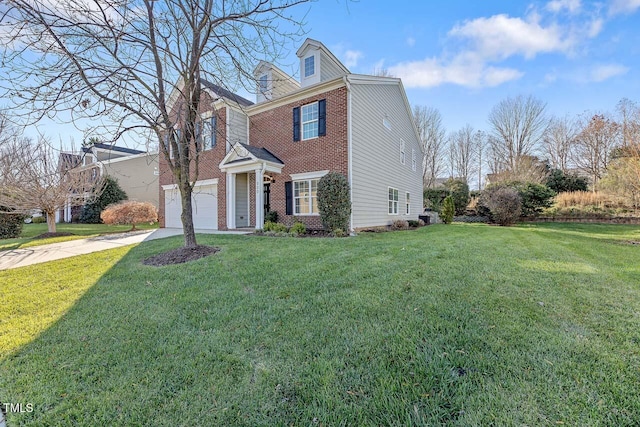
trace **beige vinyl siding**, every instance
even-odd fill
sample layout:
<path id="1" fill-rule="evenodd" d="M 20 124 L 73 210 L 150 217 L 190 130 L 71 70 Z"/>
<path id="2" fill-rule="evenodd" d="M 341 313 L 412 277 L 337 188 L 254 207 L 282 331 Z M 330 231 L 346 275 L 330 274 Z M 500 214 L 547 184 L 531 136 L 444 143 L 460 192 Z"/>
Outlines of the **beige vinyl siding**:
<path id="1" fill-rule="evenodd" d="M 334 79 L 343 76 L 344 72 L 339 65 L 334 62 L 328 55 L 323 52 L 319 50 L 316 54 L 321 57 L 320 62 L 320 81 L 322 82 Z"/>
<path id="2" fill-rule="evenodd" d="M 157 207 L 159 202 L 158 185 L 158 176 L 153 173 L 158 171 L 158 154 L 150 154 L 109 162 L 103 162 L 103 173 L 117 179 L 120 186 L 126 193 L 129 199 L 144 202 L 149 201 Z"/>
<path id="3" fill-rule="evenodd" d="M 287 75 L 276 70 L 271 71 L 273 79 L 272 86 L 272 99 L 281 97 L 297 90 L 300 88 L 300 85 L 291 77 Z"/>
<path id="4" fill-rule="evenodd" d="M 411 156 L 412 149 L 416 149 L 417 157 L 421 157 L 419 144 L 413 127 L 411 114 L 406 105 L 398 83 L 383 84 L 357 83 L 352 85 L 352 161 L 353 227 L 357 228 L 389 224 L 396 219 L 417 219 L 422 210 L 422 166 L 419 160 L 416 171 L 412 171 Z M 389 215 L 389 187 L 399 190 L 399 211 L 397 215 Z M 405 151 L 408 155 L 404 165 L 400 161 L 400 139 L 405 142 Z M 410 193 L 410 215 L 406 215 L 405 196 L 406 192 Z M 382 124 L 386 114 L 391 125 L 391 131 Z"/>
<path id="5" fill-rule="evenodd" d="M 243 143 L 248 143 L 247 129 L 247 116 L 243 111 L 237 110 L 233 108 L 229 108 L 228 115 L 229 113 L 229 133 L 228 137 L 230 145 L 232 145 L 238 142 Z"/>

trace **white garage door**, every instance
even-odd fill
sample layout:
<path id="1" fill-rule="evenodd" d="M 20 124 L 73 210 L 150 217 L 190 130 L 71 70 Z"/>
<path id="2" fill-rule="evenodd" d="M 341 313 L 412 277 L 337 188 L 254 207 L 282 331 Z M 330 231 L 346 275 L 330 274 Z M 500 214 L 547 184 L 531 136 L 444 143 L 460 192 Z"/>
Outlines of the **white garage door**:
<path id="1" fill-rule="evenodd" d="M 193 221 L 195 229 L 217 229 L 217 185 L 204 185 L 195 187 L 192 196 Z M 179 191 L 176 189 L 165 190 L 165 227 L 170 228 L 182 228 L 181 216 L 181 204 Z"/>

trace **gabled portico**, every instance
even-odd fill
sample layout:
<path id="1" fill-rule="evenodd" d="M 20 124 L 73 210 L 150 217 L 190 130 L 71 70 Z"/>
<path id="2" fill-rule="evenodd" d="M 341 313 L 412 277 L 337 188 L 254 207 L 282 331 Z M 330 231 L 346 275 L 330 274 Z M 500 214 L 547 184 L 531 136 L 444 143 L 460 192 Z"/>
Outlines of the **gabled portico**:
<path id="1" fill-rule="evenodd" d="M 272 174 L 280 174 L 285 164 L 269 150 L 240 143 L 235 143 L 219 165 L 220 170 L 226 173 L 226 228 L 231 229 L 249 226 L 250 222 L 248 217 L 250 210 L 249 205 L 250 201 L 249 176 L 255 173 L 255 229 L 262 229 L 264 225 L 265 195 L 268 189 L 265 179 L 271 180 Z M 245 214 L 247 222 L 245 223 Z"/>

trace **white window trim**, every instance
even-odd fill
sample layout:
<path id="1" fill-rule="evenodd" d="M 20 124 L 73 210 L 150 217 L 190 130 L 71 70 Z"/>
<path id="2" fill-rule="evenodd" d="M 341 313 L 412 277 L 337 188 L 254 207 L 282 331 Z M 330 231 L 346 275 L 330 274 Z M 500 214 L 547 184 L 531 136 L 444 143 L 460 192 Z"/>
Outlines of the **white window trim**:
<path id="1" fill-rule="evenodd" d="M 329 173 L 329 170 L 324 170 L 322 171 L 318 171 L 303 173 L 294 174 L 290 174 L 290 177 L 292 181 L 297 181 L 313 179 L 317 179 L 321 178 Z"/>
<path id="2" fill-rule="evenodd" d="M 301 140 L 304 141 L 315 139 L 319 138 L 319 102 L 315 101 L 307 104 L 302 105 L 300 108 L 300 132 Z M 304 122 L 303 118 L 304 116 L 303 111 L 304 107 L 311 106 L 315 104 L 318 105 L 318 116 L 315 120 Z M 313 123 L 314 121 L 316 124 L 316 131 L 317 135 L 309 138 L 304 138 L 304 127 L 305 123 Z"/>
<path id="3" fill-rule="evenodd" d="M 319 181 L 320 178 L 308 178 L 306 179 L 294 180 L 292 185 L 292 189 L 293 211 L 293 216 L 320 216 L 319 212 L 314 214 L 312 211 L 313 207 L 312 186 L 312 181 Z M 308 207 L 309 209 L 309 213 L 296 213 L 296 207 L 295 186 L 295 182 L 307 182 L 309 191 L 309 203 Z M 317 200 L 317 193 L 316 198 Z"/>
<path id="4" fill-rule="evenodd" d="M 414 173 L 417 169 L 417 157 L 415 148 L 412 148 L 412 171 L 414 171 Z"/>
<path id="5" fill-rule="evenodd" d="M 393 187 L 388 187 L 387 196 L 388 196 L 387 211 L 388 215 L 391 215 L 395 216 L 399 215 L 399 194 L 399 190 Z M 389 198 L 389 190 L 393 190 L 395 194 L 397 194 L 398 196 L 398 200 L 393 200 Z M 390 202 L 394 203 L 392 210 L 392 211 L 395 211 L 391 213 L 388 212 L 388 203 Z"/>
<path id="6" fill-rule="evenodd" d="M 405 215 L 410 215 L 411 213 L 410 194 L 410 192 L 405 192 Z"/>
<path id="7" fill-rule="evenodd" d="M 405 141 L 402 139 L 400 139 L 400 161 L 402 165 L 405 165 L 406 157 L 405 149 L 406 149 L 405 145 Z"/>
<path id="8" fill-rule="evenodd" d="M 264 74 L 259 77 L 258 82 L 258 86 L 259 91 L 262 95 L 267 96 L 267 92 L 269 91 L 269 79 L 268 74 Z M 262 84 L 262 83 L 264 82 L 264 88 Z"/>

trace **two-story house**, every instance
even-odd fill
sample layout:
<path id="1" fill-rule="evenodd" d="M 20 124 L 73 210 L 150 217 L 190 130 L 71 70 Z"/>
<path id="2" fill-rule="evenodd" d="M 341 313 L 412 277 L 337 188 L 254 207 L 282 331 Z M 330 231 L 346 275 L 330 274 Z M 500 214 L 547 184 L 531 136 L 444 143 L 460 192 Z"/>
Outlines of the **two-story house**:
<path id="1" fill-rule="evenodd" d="M 150 202 L 158 207 L 158 187 L 159 169 L 158 154 L 134 149 L 101 143 L 95 143 L 89 146 L 83 147 L 80 153 L 62 153 L 61 157 L 79 173 L 86 174 L 91 181 L 97 181 L 99 177 L 108 175 L 117 180 L 119 185 L 125 192 L 130 200 Z M 68 204 L 57 215 L 56 221 L 71 222 L 74 216 L 79 215 L 82 207 Z"/>
<path id="2" fill-rule="evenodd" d="M 302 221 L 310 228 L 321 228 L 315 193 L 319 179 L 330 171 L 342 173 L 350 182 L 352 206 L 350 229 L 387 225 L 397 219 L 417 219 L 423 208 L 422 154 L 410 107 L 400 79 L 353 74 L 320 42 L 308 38 L 297 52 L 300 62 L 300 82 L 270 63 L 260 62 L 255 71 L 257 96 L 256 104 L 210 83 L 205 83 L 201 114 L 201 132 L 205 151 L 200 154 L 199 177 L 195 184 L 193 197 L 194 225 L 196 229 L 234 229 L 246 227 L 263 228 L 265 214 L 270 211 L 278 211 L 278 220 L 291 225 L 294 221 Z M 166 227 L 180 227 L 181 200 L 167 163 L 160 159 L 160 223 Z"/>

